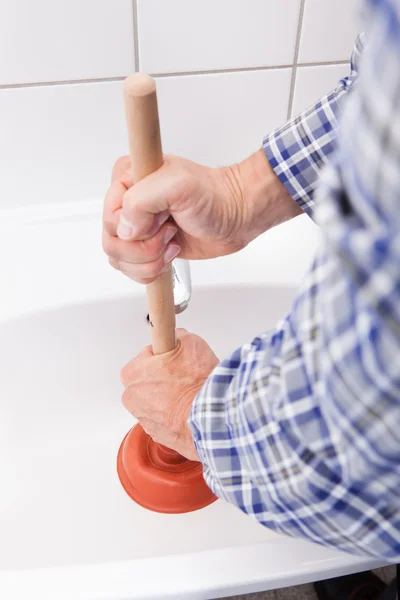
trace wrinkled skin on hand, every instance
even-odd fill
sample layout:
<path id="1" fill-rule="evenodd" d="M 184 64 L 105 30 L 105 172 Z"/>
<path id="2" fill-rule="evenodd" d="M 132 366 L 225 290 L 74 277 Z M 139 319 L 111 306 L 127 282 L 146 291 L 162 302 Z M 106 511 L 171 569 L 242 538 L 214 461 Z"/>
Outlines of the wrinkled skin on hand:
<path id="1" fill-rule="evenodd" d="M 187 423 L 193 401 L 208 377 L 219 361 L 212 350 L 202 338 L 183 329 L 177 329 L 178 345 L 172 352 L 154 356 L 150 345 L 145 348 L 121 370 L 121 380 L 125 388 L 122 398 L 123 404 L 132 415 L 136 417 L 143 428 L 155 441 L 175 450 L 190 460 L 199 460 L 190 429 Z"/>
<path id="2" fill-rule="evenodd" d="M 164 164 L 156 172 L 133 184 L 129 157 L 120 157 L 113 168 L 111 185 L 105 198 L 103 216 L 103 247 L 111 265 L 132 279 L 141 283 L 150 283 L 169 268 L 171 261 L 177 256 L 187 259 L 207 259 L 237 252 L 266 230 L 302 212 L 281 183 L 266 158 L 265 152 L 261 149 L 240 163 L 222 168 L 210 168 L 176 156 L 164 156 Z"/>
<path id="3" fill-rule="evenodd" d="M 164 165 L 154 173 L 133 185 L 129 157 L 121 157 L 114 166 L 111 186 L 105 198 L 103 216 L 103 247 L 112 266 L 140 283 L 149 283 L 166 270 L 171 262 L 179 253 L 180 258 L 195 259 L 212 258 L 237 251 L 245 245 L 244 238 L 248 228 L 243 223 L 245 208 L 240 198 L 240 191 L 230 169 L 211 169 L 179 157 L 164 156 Z M 173 222 L 167 219 L 172 216 Z M 124 224 L 121 228 L 121 219 Z"/>

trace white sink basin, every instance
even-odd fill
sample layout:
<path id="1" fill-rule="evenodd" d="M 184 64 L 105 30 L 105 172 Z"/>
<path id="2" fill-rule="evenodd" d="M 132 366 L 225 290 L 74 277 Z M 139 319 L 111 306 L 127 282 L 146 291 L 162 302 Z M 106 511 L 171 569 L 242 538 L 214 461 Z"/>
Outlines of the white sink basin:
<path id="1" fill-rule="evenodd" d="M 178 516 L 154 514 L 138 506 L 128 498 L 120 486 L 115 467 L 117 447 L 133 422 L 120 403 L 119 369 L 150 341 L 144 297 L 95 303 L 55 310 L 0 325 L 0 338 L 7 349 L 7 354 L 1 365 L 2 424 L 7 428 L 0 442 L 0 469 L 6 473 L 6 493 L 0 496 L 0 566 L 8 568 L 21 568 L 94 563 L 179 554 L 265 541 L 276 537 L 232 507 L 220 502 L 196 513 Z M 270 327 L 289 305 L 292 291 L 248 288 L 197 290 L 188 311 L 178 318 L 179 324 L 204 336 L 222 357 L 258 331 L 263 319 L 263 328 Z M 239 307 L 247 316 L 246 320 L 234 318 Z M 266 304 L 271 307 L 267 318 L 262 317 Z"/>
<path id="2" fill-rule="evenodd" d="M 42 308 L 32 288 L 36 311 L 29 314 L 29 301 L 12 316 L 16 304 L 9 295 L 0 320 L 0 597 L 6 599 L 59 599 L 208 598 L 288 585 L 376 566 L 372 561 L 358 559 L 274 534 L 221 500 L 200 511 L 183 515 L 159 515 L 143 509 L 129 499 L 119 483 L 115 464 L 119 443 L 134 421 L 120 403 L 119 371 L 126 362 L 150 340 L 143 290 L 136 287 L 128 298 L 125 293 L 110 299 L 53 301 L 51 308 L 46 293 Z M 220 286 L 196 287 L 188 310 L 178 318 L 178 324 L 203 336 L 221 358 L 254 335 L 275 325 L 289 308 L 295 288 L 266 284 L 222 282 Z M 32 258 L 34 242 L 30 251 L 31 268 L 13 253 L 14 291 L 17 296 L 35 272 L 40 280 L 46 267 L 40 257 Z M 45 230 L 54 237 L 54 227 L 29 224 L 25 239 L 43 238 Z M 47 277 L 49 287 L 60 286 L 69 277 L 65 273 Z M 51 255 L 66 255 L 61 236 Z M 68 235 L 77 240 L 73 230 L 82 224 L 70 222 Z M 85 266 L 75 263 L 86 281 Z M 94 298 L 105 294 L 93 289 Z M 70 262 L 74 260 L 73 252 L 68 254 Z M 95 220 L 89 227 L 98 229 Z M 10 233 L 8 249 L 14 238 Z"/>

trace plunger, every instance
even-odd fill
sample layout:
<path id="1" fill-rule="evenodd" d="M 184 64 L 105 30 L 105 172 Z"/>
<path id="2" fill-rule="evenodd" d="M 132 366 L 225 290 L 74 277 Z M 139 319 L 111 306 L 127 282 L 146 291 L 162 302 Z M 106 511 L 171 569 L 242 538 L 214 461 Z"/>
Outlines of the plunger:
<path id="1" fill-rule="evenodd" d="M 145 508 L 162 513 L 184 513 L 203 508 L 217 499 L 204 481 L 201 463 L 188 460 L 176 452 L 154 442 L 140 425 L 136 425 L 127 434 L 120 447 L 117 460 L 117 470 L 123 488 L 134 501 Z M 163 161 L 155 82 L 149 75 L 137 74 L 126 78 L 124 86 L 124 98 L 133 176 L 133 181 L 136 182 L 162 167 Z M 147 287 L 148 308 L 151 326 L 153 354 L 159 354 L 168 352 L 176 348 L 175 314 L 172 273 L 170 269 Z"/>

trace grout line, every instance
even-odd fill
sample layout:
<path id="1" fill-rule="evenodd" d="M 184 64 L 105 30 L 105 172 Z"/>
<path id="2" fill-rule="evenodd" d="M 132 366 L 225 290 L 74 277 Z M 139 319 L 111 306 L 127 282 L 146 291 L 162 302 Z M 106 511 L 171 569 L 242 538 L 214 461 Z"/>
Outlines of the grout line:
<path id="1" fill-rule="evenodd" d="M 135 72 L 139 72 L 140 70 L 139 44 L 139 38 L 138 15 L 138 5 L 137 0 L 132 0 L 133 16 L 134 39 L 135 65 Z"/>
<path id="2" fill-rule="evenodd" d="M 302 28 L 304 14 L 305 4 L 305 0 L 301 0 L 300 8 L 299 13 L 299 17 L 295 47 L 292 74 L 289 96 L 288 108 L 287 117 L 288 121 L 291 117 L 294 99 L 295 85 L 297 72 L 298 60 Z"/>
<path id="3" fill-rule="evenodd" d="M 314 67 L 321 66 L 346 65 L 350 65 L 350 61 L 347 59 L 348 60 L 334 61 L 312 62 L 299 62 L 297 63 L 297 67 L 311 67 L 316 66 Z"/>
<path id="4" fill-rule="evenodd" d="M 74 85 L 94 83 L 99 83 L 114 82 L 123 81 L 125 77 L 121 75 L 120 77 L 98 78 L 83 79 L 69 80 L 51 81 L 43 82 L 23 83 L 9 84 L 0 84 L 0 90 L 7 89 L 34 88 L 39 87 L 47 87 L 69 85 Z"/>
<path id="5" fill-rule="evenodd" d="M 92 78 L 84 79 L 66 80 L 54 81 L 25 83 L 5 84 L 0 84 L 0 90 L 5 89 L 13 89 L 28 88 L 45 87 L 99 83 L 116 82 L 123 81 L 126 76 L 119 76 L 117 77 Z M 247 67 L 241 68 L 208 70 L 198 71 L 178 72 L 160 73 L 152 74 L 153 77 L 161 78 L 170 77 L 180 77 L 198 75 L 211 75 L 216 74 L 249 72 L 260 71 L 267 71 L 281 69 L 286 69 L 294 67 L 294 65 L 288 64 L 281 64 L 283 65 L 271 66 Z M 295 66 L 299 67 L 310 67 L 338 65 L 345 65 L 349 63 L 348 59 L 343 61 L 334 61 L 299 63 Z"/>
<path id="6" fill-rule="evenodd" d="M 285 64 L 268 66 L 244 67 L 220 69 L 209 69 L 190 71 L 183 71 L 159 73 L 152 73 L 151 75 L 158 78 L 190 76 L 197 75 L 208 75 L 230 73 L 250 72 L 257 71 L 267 71 L 272 70 L 292 68 L 294 65 L 290 63 Z M 342 61 L 329 61 L 311 62 L 297 63 L 298 67 L 344 65 L 350 63 L 347 59 Z"/>
<path id="7" fill-rule="evenodd" d="M 237 73 L 245 72 L 264 71 L 275 70 L 289 68 L 293 65 L 287 64 L 282 64 L 280 65 L 265 66 L 247 67 L 232 68 L 220 69 L 209 69 L 190 71 L 180 72 L 152 73 L 151 75 L 158 78 L 173 77 L 177 77 L 199 75 L 205 75 Z"/>

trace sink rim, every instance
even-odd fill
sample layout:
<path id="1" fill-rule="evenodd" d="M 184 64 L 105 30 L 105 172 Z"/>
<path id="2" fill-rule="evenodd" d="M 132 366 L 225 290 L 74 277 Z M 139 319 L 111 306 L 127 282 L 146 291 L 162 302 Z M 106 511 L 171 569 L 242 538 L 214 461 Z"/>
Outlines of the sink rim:
<path id="1" fill-rule="evenodd" d="M 165 557 L 139 559 L 98 565 L 94 565 L 0 571 L 0 591 L 7 592 L 7 600 L 21 600 L 29 596 L 32 600 L 48 598 L 52 600 L 91 599 L 101 600 L 156 599 L 194 600 L 221 597 L 285 587 L 385 566 L 386 562 L 360 557 L 354 557 L 304 541 L 282 536 L 279 540 L 246 546 L 213 550 Z M 303 556 L 302 561 L 297 560 L 299 555 Z M 266 574 L 266 563 L 270 574 Z"/>

